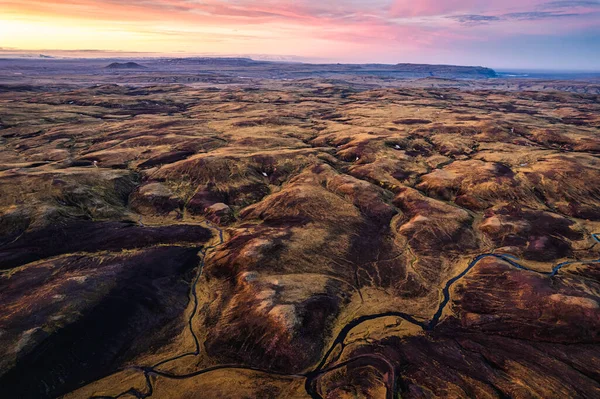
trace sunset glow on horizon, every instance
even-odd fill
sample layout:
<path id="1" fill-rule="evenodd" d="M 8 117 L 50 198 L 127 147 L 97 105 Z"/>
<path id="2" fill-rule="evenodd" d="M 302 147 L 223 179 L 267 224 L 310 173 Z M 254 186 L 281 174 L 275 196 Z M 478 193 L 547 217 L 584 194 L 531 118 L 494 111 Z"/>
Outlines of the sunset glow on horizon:
<path id="1" fill-rule="evenodd" d="M 192 55 L 209 54 L 235 55 L 258 54 L 273 56 L 296 56 L 300 60 L 330 62 L 373 62 L 388 63 L 413 62 L 482 65 L 499 68 L 530 68 L 600 70 L 600 1 L 568 1 L 510 0 L 504 1 L 458 0 L 439 1 L 381 0 L 360 1 L 306 0 L 293 1 L 273 0 L 143 0 L 123 2 L 118 0 L 36 0 L 32 1 L 0 0 L 0 48 L 37 51 L 50 50 L 90 50 Z"/>

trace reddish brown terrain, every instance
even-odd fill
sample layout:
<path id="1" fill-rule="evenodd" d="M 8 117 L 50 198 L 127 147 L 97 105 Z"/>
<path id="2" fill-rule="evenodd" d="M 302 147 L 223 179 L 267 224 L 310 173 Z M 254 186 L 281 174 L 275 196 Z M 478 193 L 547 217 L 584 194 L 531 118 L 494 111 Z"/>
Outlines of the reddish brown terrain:
<path id="1" fill-rule="evenodd" d="M 512 91 L 433 87 L 367 88 L 316 80 L 302 80 L 266 87 L 116 86 L 71 87 L 5 86 L 0 93 L 0 394 L 7 398 L 489 398 L 600 398 L 600 240 L 600 118 L 599 94 L 528 90 Z"/>

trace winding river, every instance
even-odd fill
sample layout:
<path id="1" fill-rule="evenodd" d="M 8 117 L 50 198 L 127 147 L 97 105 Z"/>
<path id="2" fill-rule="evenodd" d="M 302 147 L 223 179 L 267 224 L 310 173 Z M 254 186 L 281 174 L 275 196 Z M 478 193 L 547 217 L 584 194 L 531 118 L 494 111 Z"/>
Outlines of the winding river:
<path id="1" fill-rule="evenodd" d="M 518 269 L 531 272 L 550 277 L 556 276 L 563 267 L 574 264 L 589 263 L 600 263 L 600 259 L 567 261 L 555 265 L 551 271 L 543 272 L 531 269 L 518 263 L 514 257 L 509 255 L 490 253 L 481 254 L 473 259 L 462 272 L 447 281 L 442 290 L 443 297 L 436 312 L 430 320 L 426 321 L 419 320 L 413 316 L 403 312 L 393 311 L 361 316 L 354 319 L 344 326 L 333 341 L 315 369 L 307 373 L 301 374 L 291 374 L 234 364 L 213 366 L 187 374 L 177 375 L 156 370 L 157 367 L 184 357 L 200 355 L 200 344 L 193 327 L 193 320 L 198 310 L 198 300 L 196 292 L 196 286 L 201 276 L 208 253 L 224 243 L 223 232 L 220 228 L 207 222 L 208 227 L 218 232 L 219 242 L 202 250 L 202 256 L 197 275 L 190 289 L 194 305 L 188 321 L 188 326 L 195 342 L 195 350 L 166 359 L 150 367 L 133 367 L 129 368 L 143 372 L 146 383 L 146 392 L 141 392 L 134 387 L 115 396 L 93 396 L 89 399 L 115 399 L 127 395 L 132 395 L 139 399 L 145 399 L 153 395 L 152 375 L 166 378 L 180 380 L 194 377 L 214 371 L 226 369 L 248 370 L 273 375 L 296 378 L 305 378 L 305 390 L 314 399 L 322 399 L 316 388 L 317 377 L 330 371 L 337 369 L 353 362 L 359 359 L 351 359 L 329 368 L 324 368 L 332 353 L 339 344 L 343 349 L 345 340 L 352 329 L 367 321 L 385 317 L 398 317 L 421 328 L 425 331 L 431 331 L 438 325 L 444 311 L 450 300 L 450 291 L 453 285 L 462 278 L 482 260 L 486 258 L 494 258 L 499 259 Z M 596 246 L 600 242 L 600 234 L 591 234 Z"/>

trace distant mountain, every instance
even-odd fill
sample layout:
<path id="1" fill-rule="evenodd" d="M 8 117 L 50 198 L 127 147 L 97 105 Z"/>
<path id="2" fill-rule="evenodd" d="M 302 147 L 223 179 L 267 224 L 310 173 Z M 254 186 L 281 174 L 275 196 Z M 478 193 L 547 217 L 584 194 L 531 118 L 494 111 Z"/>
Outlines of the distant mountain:
<path id="1" fill-rule="evenodd" d="M 147 68 L 135 62 L 128 62 L 124 63 L 114 62 L 105 67 L 108 69 L 142 69 Z"/>
<path id="2" fill-rule="evenodd" d="M 72 83 L 71 76 L 79 76 L 82 82 L 141 84 L 167 82 L 184 84 L 189 83 L 222 84 L 226 83 L 241 84 L 248 84 L 248 79 L 298 80 L 303 79 L 330 79 L 369 85 L 397 85 L 400 80 L 434 79 L 486 80 L 503 76 L 491 69 L 479 66 L 466 66 L 411 64 L 379 64 L 375 63 L 357 64 L 318 64 L 295 62 L 277 62 L 238 57 L 231 57 L 143 58 L 78 58 L 42 59 L 37 55 L 29 57 L 7 58 L 0 61 L 0 68 L 5 72 L 0 80 L 14 82 L 18 76 L 25 78 L 34 72 L 38 76 L 50 74 L 55 79 L 59 75 L 68 83 Z M 97 71 L 106 70 L 105 74 L 94 74 L 86 76 L 87 71 Z M 0 58 L 4 58 L 1 51 Z M 13 73 L 6 76 L 6 72 Z"/>

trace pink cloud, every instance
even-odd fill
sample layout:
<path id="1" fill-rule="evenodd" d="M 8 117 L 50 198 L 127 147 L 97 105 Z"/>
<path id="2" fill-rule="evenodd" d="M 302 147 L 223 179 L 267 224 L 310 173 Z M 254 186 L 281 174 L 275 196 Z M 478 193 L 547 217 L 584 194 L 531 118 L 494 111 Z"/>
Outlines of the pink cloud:
<path id="1" fill-rule="evenodd" d="M 176 38 L 188 49 L 201 48 L 203 40 L 217 42 L 221 39 L 231 47 L 223 47 L 223 53 L 238 48 L 252 46 L 272 52 L 287 53 L 295 51 L 301 42 L 303 52 L 334 53 L 341 58 L 344 53 L 350 58 L 359 54 L 435 54 L 482 41 L 508 39 L 524 35 L 560 35 L 600 28 L 600 9 L 593 1 L 511 0 L 500 1 L 482 0 L 344 0 L 205 0 L 201 1 L 181 0 L 30 0 L 0 0 L 0 21 L 6 15 L 52 22 L 60 18 L 85 26 L 92 23 L 112 28 L 126 29 L 155 37 L 157 42 L 174 43 Z M 291 41 L 297 45 L 290 48 Z"/>

